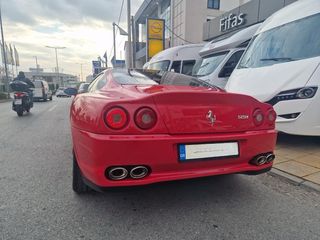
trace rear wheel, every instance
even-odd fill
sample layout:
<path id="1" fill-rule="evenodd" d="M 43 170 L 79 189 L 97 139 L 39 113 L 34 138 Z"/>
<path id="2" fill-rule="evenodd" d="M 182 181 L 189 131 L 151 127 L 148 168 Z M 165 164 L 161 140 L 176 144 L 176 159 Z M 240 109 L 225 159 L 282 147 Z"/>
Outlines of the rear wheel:
<path id="1" fill-rule="evenodd" d="M 51 101 L 52 101 L 52 96 L 48 99 Z"/>
<path id="2" fill-rule="evenodd" d="M 84 183 L 79 166 L 78 166 L 76 158 L 74 152 L 73 155 L 73 181 L 72 185 L 73 191 L 74 191 L 78 194 L 80 194 L 85 193 L 90 191 L 89 187 Z"/>
<path id="3" fill-rule="evenodd" d="M 17 114 L 19 117 L 23 116 L 23 112 L 24 111 L 20 110 L 18 112 L 17 110 Z"/>

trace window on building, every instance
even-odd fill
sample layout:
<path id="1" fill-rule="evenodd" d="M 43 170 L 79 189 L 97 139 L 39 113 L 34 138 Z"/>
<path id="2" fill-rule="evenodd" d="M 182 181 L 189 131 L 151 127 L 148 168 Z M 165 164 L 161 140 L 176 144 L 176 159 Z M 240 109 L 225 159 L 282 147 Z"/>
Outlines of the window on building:
<path id="1" fill-rule="evenodd" d="M 208 8 L 211 9 L 219 9 L 220 7 L 220 0 L 208 0 Z"/>

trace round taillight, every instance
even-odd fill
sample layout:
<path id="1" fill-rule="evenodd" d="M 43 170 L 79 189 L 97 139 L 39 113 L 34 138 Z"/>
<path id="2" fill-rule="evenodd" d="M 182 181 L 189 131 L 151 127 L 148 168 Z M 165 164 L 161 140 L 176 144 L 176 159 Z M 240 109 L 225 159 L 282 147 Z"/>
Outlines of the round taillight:
<path id="1" fill-rule="evenodd" d="M 150 129 L 154 127 L 157 121 L 157 116 L 155 112 L 150 108 L 142 108 L 138 110 L 135 115 L 135 122 L 138 127 L 144 130 Z"/>
<path id="2" fill-rule="evenodd" d="M 273 124 L 275 121 L 277 117 L 277 115 L 275 111 L 271 109 L 271 110 L 268 111 L 267 115 L 267 119 L 269 123 Z"/>
<path id="3" fill-rule="evenodd" d="M 253 113 L 253 120 L 255 125 L 258 126 L 262 125 L 263 121 L 264 121 L 264 117 L 263 113 L 261 109 L 256 109 Z"/>
<path id="4" fill-rule="evenodd" d="M 108 127 L 112 129 L 117 130 L 124 128 L 127 124 L 128 120 L 128 116 L 126 111 L 123 108 L 119 107 L 115 107 L 108 110 L 105 115 L 105 121 Z"/>

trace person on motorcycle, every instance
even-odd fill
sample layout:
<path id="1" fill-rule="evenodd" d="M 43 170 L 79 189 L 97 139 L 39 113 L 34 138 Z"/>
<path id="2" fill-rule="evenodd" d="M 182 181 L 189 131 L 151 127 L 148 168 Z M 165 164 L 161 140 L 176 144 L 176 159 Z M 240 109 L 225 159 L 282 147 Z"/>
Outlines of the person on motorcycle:
<path id="1" fill-rule="evenodd" d="M 25 77 L 25 75 L 23 71 L 20 71 L 18 75 L 13 81 L 19 81 L 23 82 L 27 84 L 29 89 L 28 90 L 28 94 L 31 102 L 33 102 L 33 90 L 32 92 L 31 88 L 35 88 L 35 86 L 31 80 Z"/>

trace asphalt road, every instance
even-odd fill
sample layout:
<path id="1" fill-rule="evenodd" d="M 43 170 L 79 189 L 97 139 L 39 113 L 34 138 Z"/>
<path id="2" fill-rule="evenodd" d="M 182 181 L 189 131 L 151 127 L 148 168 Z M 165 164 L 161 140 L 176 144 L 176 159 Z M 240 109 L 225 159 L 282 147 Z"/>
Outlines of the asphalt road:
<path id="1" fill-rule="evenodd" d="M 310 190 L 296 186 L 266 174 L 258 176 L 230 175 L 194 180 L 165 183 L 145 187 L 111 190 L 104 194 L 95 193 L 79 196 L 73 193 L 71 186 L 72 165 L 71 142 L 68 118 L 70 99 L 55 99 L 51 102 L 36 103 L 31 113 L 19 119 L 10 108 L 10 103 L 0 103 L 0 240 L 61 239 L 154 239 L 209 239 L 300 239 L 320 239 L 320 195 Z"/>

